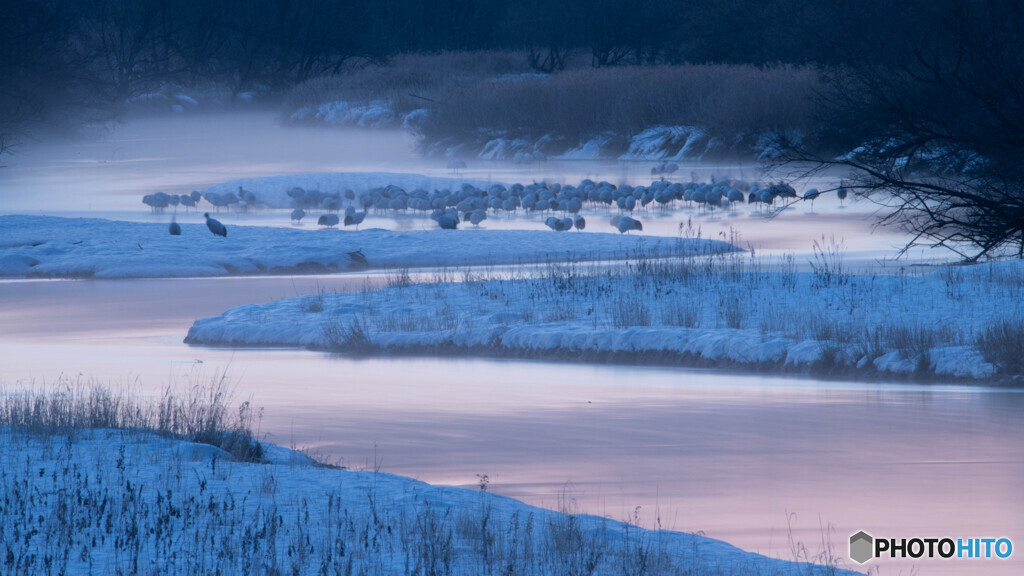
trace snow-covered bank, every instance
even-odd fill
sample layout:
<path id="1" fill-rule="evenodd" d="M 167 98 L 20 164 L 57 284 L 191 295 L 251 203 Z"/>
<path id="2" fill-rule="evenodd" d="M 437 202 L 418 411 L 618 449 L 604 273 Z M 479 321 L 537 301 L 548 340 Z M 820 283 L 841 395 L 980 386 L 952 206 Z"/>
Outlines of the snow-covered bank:
<path id="1" fill-rule="evenodd" d="M 737 549 L 724 542 L 696 535 L 662 530 L 651 531 L 617 521 L 581 514 L 568 514 L 537 508 L 480 490 L 434 486 L 385 473 L 347 471 L 316 466 L 303 454 L 267 444 L 268 464 L 238 463 L 217 448 L 124 431 L 96 430 L 44 437 L 18 434 L 0 429 L 0 451 L 7 462 L 0 476 L 0 554 L 7 574 L 128 574 L 491 574 L 528 575 L 658 573 L 741 574 L 762 575 L 855 574 L 842 569 L 776 560 Z"/>
<path id="2" fill-rule="evenodd" d="M 197 320 L 184 340 L 191 344 L 241 346 L 295 346 L 342 351 L 409 353 L 438 352 L 564 358 L 592 361 L 655 362 L 804 372 L 974 379 L 1019 379 L 1024 333 L 1024 264 L 1015 262 L 947 268 L 924 275 L 849 275 L 835 265 L 808 274 L 769 266 L 745 256 L 669 261 L 640 259 L 616 273 L 573 264 L 551 265 L 533 277 L 412 285 L 395 280 L 396 287 L 361 293 L 312 295 L 290 300 L 231 308 L 220 316 Z"/>
<path id="3" fill-rule="evenodd" d="M 228 235 L 224 238 L 210 234 L 200 215 L 181 216 L 182 235 L 171 236 L 166 225 L 90 219 L 0 215 L 0 276 L 117 278 L 207 276 L 244 274 L 312 273 L 342 271 L 353 268 L 349 252 L 361 250 L 371 267 L 411 267 L 506 264 L 560 260 L 571 258 L 601 260 L 626 258 L 641 252 L 654 256 L 682 255 L 733 249 L 726 243 L 707 240 L 686 240 L 610 234 L 555 233 L 550 231 L 442 230 L 399 232 L 375 229 L 360 231 L 294 229 L 233 226 L 227 218 Z"/>
<path id="4" fill-rule="evenodd" d="M 447 138 L 437 142 L 426 142 L 424 147 L 433 154 L 449 157 L 471 154 L 479 159 L 512 161 L 518 165 L 544 161 L 548 158 L 579 160 L 617 159 L 624 160 L 699 160 L 707 156 L 741 155 L 755 161 L 770 152 L 771 133 L 747 135 L 745 140 L 729 143 L 709 135 L 705 127 L 657 125 L 633 134 L 603 131 L 577 141 L 555 131 L 536 138 L 509 136 L 502 129 L 491 134 L 484 130 L 474 141 L 457 141 Z M 394 110 L 387 101 L 379 100 L 367 104 L 345 101 L 326 102 L 313 109 L 307 106 L 294 111 L 288 118 L 291 123 L 379 129 L 402 128 L 416 133 L 429 115 L 429 110 L 417 109 L 404 113 Z"/>
<path id="5" fill-rule="evenodd" d="M 549 158 L 564 160 L 598 160 L 657 161 L 661 160 L 696 161 L 709 157 L 733 155 L 755 160 L 764 156 L 771 136 L 766 134 L 753 138 L 749 144 L 740 143 L 730 146 L 708 134 L 708 130 L 695 126 L 662 126 L 650 127 L 637 134 L 622 134 L 608 131 L 590 135 L 574 141 L 561 134 L 549 133 L 538 138 L 510 137 L 501 133 L 472 142 L 460 142 L 454 145 L 447 141 L 427 147 L 432 153 L 452 156 L 474 151 L 477 158 L 485 160 L 507 160 L 519 165 L 545 161 Z"/>

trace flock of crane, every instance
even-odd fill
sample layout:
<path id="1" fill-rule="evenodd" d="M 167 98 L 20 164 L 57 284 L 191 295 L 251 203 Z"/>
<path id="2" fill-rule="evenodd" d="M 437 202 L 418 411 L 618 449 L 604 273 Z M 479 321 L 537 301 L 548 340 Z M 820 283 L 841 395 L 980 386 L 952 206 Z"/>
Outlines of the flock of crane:
<path id="1" fill-rule="evenodd" d="M 485 189 L 467 183 L 456 189 L 427 190 L 422 188 L 409 191 L 394 185 L 372 189 L 358 194 L 352 190 L 329 192 L 292 187 L 286 191 L 293 209 L 290 215 L 293 222 L 300 223 L 310 211 L 322 211 L 317 224 L 330 229 L 339 225 L 359 227 L 371 210 L 376 214 L 418 212 L 429 216 L 441 229 L 454 229 L 464 222 L 477 226 L 491 215 L 501 214 L 511 216 L 522 211 L 531 214 L 548 215 L 543 223 L 553 231 L 584 230 L 588 222 L 581 214 L 585 207 L 617 210 L 608 223 L 621 233 L 643 229 L 642 223 L 634 216 L 652 204 L 669 209 L 683 202 L 704 212 L 729 211 L 742 204 L 771 208 L 779 201 L 807 200 L 812 202 L 822 194 L 816 189 L 808 189 L 801 197 L 787 182 L 763 186 L 742 180 L 721 180 L 709 182 L 673 182 L 662 179 L 645 186 L 617 185 L 585 179 L 578 185 L 540 183 L 504 185 L 495 183 Z M 172 195 L 158 192 L 144 196 L 143 202 L 159 212 L 168 207 L 196 207 L 203 199 L 217 209 L 237 205 L 244 208 L 264 206 L 255 193 L 239 187 L 237 194 L 199 193 Z M 846 198 L 846 189 L 841 186 L 836 191 L 841 201 Z M 672 167 L 659 166 L 659 172 L 670 172 Z M 223 229 L 223 225 L 206 215 L 207 223 L 214 222 Z M 211 232 L 225 236 L 211 226 Z"/>

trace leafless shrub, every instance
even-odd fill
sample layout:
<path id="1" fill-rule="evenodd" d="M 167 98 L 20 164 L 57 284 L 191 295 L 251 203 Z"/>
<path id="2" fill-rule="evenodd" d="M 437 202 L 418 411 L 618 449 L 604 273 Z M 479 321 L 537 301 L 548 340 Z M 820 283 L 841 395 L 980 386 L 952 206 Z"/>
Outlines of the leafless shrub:
<path id="1" fill-rule="evenodd" d="M 850 277 L 844 267 L 844 257 L 845 249 L 842 240 L 837 241 L 835 237 L 831 236 L 826 240 L 823 234 L 820 241 L 814 240 L 812 245 L 813 255 L 809 262 L 815 277 L 813 287 L 817 289 L 826 289 L 832 286 L 845 286 L 849 281 Z"/>
<path id="2" fill-rule="evenodd" d="M 391 288 L 404 288 L 412 285 L 413 281 L 408 268 L 407 267 L 389 272 L 386 277 L 385 286 Z"/>
<path id="3" fill-rule="evenodd" d="M 720 296 L 720 311 L 721 317 L 727 327 L 731 329 L 740 329 L 744 326 L 748 313 L 744 302 L 742 302 L 738 294 L 734 292 L 728 292 Z"/>
<path id="4" fill-rule="evenodd" d="M 374 347 L 365 315 L 355 315 L 350 318 L 332 318 L 320 325 L 325 339 L 329 347 L 336 350 L 340 350 L 358 352 L 370 350 Z"/>
<path id="5" fill-rule="evenodd" d="M 318 313 L 324 311 L 324 303 L 323 294 L 318 292 L 318 294 L 308 295 L 302 298 L 299 304 L 301 310 L 308 313 Z"/>
<path id="6" fill-rule="evenodd" d="M 413 546 L 414 550 L 413 563 L 413 573 L 435 575 L 442 576 L 452 574 L 452 566 L 455 559 L 454 536 L 452 525 L 451 509 L 436 510 L 427 502 L 419 512 L 415 520 Z"/>
<path id="7" fill-rule="evenodd" d="M 987 361 L 995 365 L 1000 373 L 1017 376 L 1024 375 L 1024 321 L 1018 318 L 1000 320 L 989 325 L 976 337 L 975 346 L 984 356 Z"/>
<path id="8" fill-rule="evenodd" d="M 695 327 L 699 324 L 701 309 L 699 303 L 695 298 L 677 298 L 664 303 L 661 310 L 661 320 L 663 325 L 691 328 Z"/>
<path id="9" fill-rule="evenodd" d="M 604 548 L 600 543 L 600 533 L 584 530 L 578 517 L 573 514 L 564 514 L 548 522 L 546 528 L 550 554 L 556 573 L 586 576 L 593 575 L 604 560 Z"/>
<path id="10" fill-rule="evenodd" d="M 649 326 L 651 323 L 651 313 L 648 305 L 642 298 L 633 296 L 618 296 L 611 305 L 611 312 L 613 325 L 617 328 L 623 328 L 635 326 Z"/>
<path id="11" fill-rule="evenodd" d="M 912 325 L 887 325 L 881 328 L 883 341 L 892 349 L 919 354 L 925 353 L 943 341 L 949 341 L 948 336 L 943 338 L 943 334 L 950 331 L 936 328 L 910 324 Z"/>
<path id="12" fill-rule="evenodd" d="M 836 319 L 831 319 L 816 315 L 810 318 L 810 334 L 812 334 L 815 340 L 832 344 L 846 344 L 851 342 L 858 338 L 857 330 L 853 322 L 847 322 Z M 801 328 L 806 331 L 806 326 Z"/>
<path id="13" fill-rule="evenodd" d="M 117 391 L 92 383 L 65 380 L 52 389 L 5 391 L 0 397 L 0 426 L 9 426 L 16 432 L 45 436 L 61 435 L 71 437 L 84 430 L 99 429 L 125 430 L 131 432 L 148 432 L 218 446 L 240 461 L 257 462 L 263 459 L 263 449 L 252 433 L 253 412 L 249 401 L 244 401 L 235 412 L 230 406 L 231 396 L 226 377 L 222 375 L 205 385 L 195 385 L 181 391 L 166 387 L 156 403 L 145 403 L 129 390 Z"/>

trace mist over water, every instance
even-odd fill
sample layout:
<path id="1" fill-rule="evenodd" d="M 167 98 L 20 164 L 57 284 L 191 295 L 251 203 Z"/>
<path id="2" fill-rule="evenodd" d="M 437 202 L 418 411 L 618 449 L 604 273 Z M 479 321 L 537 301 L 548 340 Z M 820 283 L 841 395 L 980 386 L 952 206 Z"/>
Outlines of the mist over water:
<path id="1" fill-rule="evenodd" d="M 510 184 L 544 181 L 577 184 L 585 178 L 637 185 L 650 183 L 652 162 L 553 160 L 522 166 L 507 162 L 467 159 L 468 168 L 456 173 L 446 168 L 446 158 L 427 158 L 417 151 L 415 138 L 405 131 L 293 126 L 283 124 L 277 111 L 261 111 L 136 117 L 94 130 L 92 134 L 74 138 L 43 136 L 26 142 L 0 171 L 0 214 L 20 213 L 167 223 L 173 214 L 181 222 L 201 222 L 208 205 L 186 212 L 183 206 L 156 215 L 140 202 L 144 195 L 160 191 L 170 194 L 187 193 L 232 179 L 321 172 L 397 172 L 472 179 Z M 771 218 L 747 205 L 709 215 L 692 207 L 664 211 L 654 205 L 637 216 L 644 222 L 644 234 L 676 237 L 689 219 L 704 238 L 737 239 L 743 248 L 774 252 L 810 252 L 812 242 L 826 233 L 846 242 L 849 259 L 866 262 L 892 257 L 908 238 L 895 229 L 873 229 L 874 207 L 864 203 L 841 206 L 833 194 L 821 197 L 813 206 L 801 202 Z M 684 181 L 727 177 L 769 182 L 756 163 L 683 163 L 673 179 Z M 228 225 L 293 226 L 286 210 L 252 210 L 244 212 L 222 210 L 218 217 Z M 362 227 L 401 230 L 433 229 L 437 225 L 423 214 L 371 213 Z M 482 229 L 544 229 L 544 215 L 520 213 L 513 217 L 493 216 L 482 224 Z M 589 222 L 587 232 L 617 232 L 606 222 L 617 209 L 583 210 Z M 837 178 L 828 177 L 804 184 L 824 188 L 836 185 Z M 914 251 L 912 259 L 943 258 L 947 255 Z M 302 227 L 315 229 L 315 218 L 308 218 Z"/>
<path id="2" fill-rule="evenodd" d="M 186 193 L 231 179 L 294 173 L 345 171 L 384 171 L 393 166 L 417 162 L 412 139 L 404 132 L 396 130 L 341 131 L 328 128 L 295 128 L 282 125 L 276 111 L 210 114 L 166 115 L 132 118 L 122 123 L 96 129 L 94 136 L 81 136 L 74 139 L 54 138 L 28 143 L 9 162 L 9 168 L 0 172 L 0 182 L 4 189 L 0 202 L 2 211 L 29 210 L 36 212 L 147 212 L 140 201 L 143 194 L 161 191 L 171 194 Z"/>

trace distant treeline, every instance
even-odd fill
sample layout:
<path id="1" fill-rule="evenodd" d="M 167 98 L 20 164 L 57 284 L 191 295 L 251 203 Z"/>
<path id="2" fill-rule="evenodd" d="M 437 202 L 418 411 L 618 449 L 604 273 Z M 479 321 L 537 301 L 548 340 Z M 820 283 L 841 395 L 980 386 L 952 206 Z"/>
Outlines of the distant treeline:
<path id="1" fill-rule="evenodd" d="M 382 61 L 398 53 L 493 50 L 521 51 L 536 71 L 559 71 L 570 54 L 597 67 L 645 64 L 801 64 L 846 65 L 868 60 L 913 60 L 920 46 L 945 42 L 934 22 L 986 15 L 995 27 L 1007 19 L 1020 21 L 1021 3 L 1009 0 L 833 0 L 825 3 L 794 0 L 722 2 L 718 0 L 279 0 L 7 0 L 0 7 L 0 135 L 19 121 L 64 115 L 68 106 L 106 106 L 123 103 L 165 85 L 198 86 L 216 82 L 232 99 L 245 92 L 276 93 L 314 77 L 337 73 L 352 63 Z"/>
<path id="2" fill-rule="evenodd" d="M 714 0 L 261 0 L 7 0 L 0 9 L 0 64 L 6 83 L 20 83 L 34 76 L 40 84 L 83 83 L 111 98 L 127 98 L 155 82 L 214 78 L 231 80 L 236 90 L 287 86 L 336 70 L 353 58 L 382 59 L 397 53 L 507 49 L 527 51 L 537 69 L 558 70 L 567 50 L 589 53 L 593 66 L 665 63 L 839 63 L 873 56 L 905 55 L 931 32 L 929 15 L 956 10 L 989 10 L 993 4 L 1021 11 L 1019 3 L 964 0 L 912 0 L 896 3 L 880 0 L 838 0 L 827 2 L 796 0 L 722 2 Z"/>

